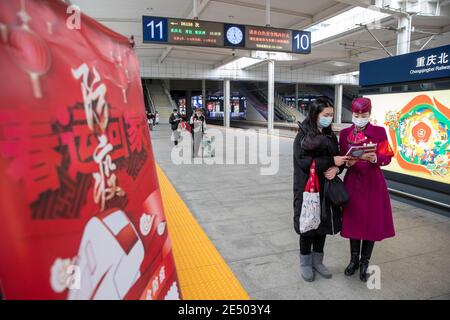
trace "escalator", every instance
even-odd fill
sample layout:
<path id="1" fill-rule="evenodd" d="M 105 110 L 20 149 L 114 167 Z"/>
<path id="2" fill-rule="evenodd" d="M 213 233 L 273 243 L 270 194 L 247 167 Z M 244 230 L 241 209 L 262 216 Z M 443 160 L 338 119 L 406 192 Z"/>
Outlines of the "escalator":
<path id="1" fill-rule="evenodd" d="M 353 98 L 358 97 L 358 88 L 356 87 L 353 88 L 344 86 L 343 94 L 342 99 L 342 122 L 351 122 L 351 106 Z M 303 84 L 299 86 L 299 92 L 303 93 L 303 92 L 320 95 L 324 95 L 334 100 L 335 92 L 334 86 L 330 85 L 313 85 Z"/>
<path id="2" fill-rule="evenodd" d="M 151 98 L 149 90 L 147 83 L 148 79 L 141 79 L 141 82 L 143 90 L 144 101 L 145 105 L 145 109 L 153 114 L 155 114 L 155 107 Z"/>
<path id="3" fill-rule="evenodd" d="M 267 119 L 268 107 L 267 109 L 268 101 L 267 95 L 264 89 L 258 88 L 256 85 L 250 82 L 246 82 L 242 81 L 244 82 L 239 82 L 239 89 L 244 93 L 246 97 L 250 98 L 249 101 L 253 100 L 257 101 L 255 108 L 257 110 Z M 274 99 L 274 121 L 296 122 L 296 116 L 286 108 L 280 104 L 280 102 L 276 99 Z"/>

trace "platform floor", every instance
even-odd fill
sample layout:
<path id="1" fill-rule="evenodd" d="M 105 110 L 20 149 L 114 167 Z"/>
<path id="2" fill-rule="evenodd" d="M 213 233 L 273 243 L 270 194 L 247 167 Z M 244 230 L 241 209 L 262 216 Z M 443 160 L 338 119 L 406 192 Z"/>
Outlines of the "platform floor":
<path id="1" fill-rule="evenodd" d="M 174 165 L 170 157 L 172 146 L 170 126 L 161 124 L 151 132 L 154 152 L 158 163 L 195 218 L 241 283 L 252 299 L 450 299 L 450 219 L 392 199 L 397 237 L 376 243 L 371 264 L 381 267 L 381 289 L 370 290 L 356 277 L 345 277 L 343 271 L 349 260 L 349 242 L 338 235 L 327 237 L 325 248 L 325 263 L 333 273 L 333 278 L 329 280 L 317 276 L 315 282 L 307 283 L 300 278 L 299 267 L 298 237 L 292 226 L 292 138 L 280 138 L 280 168 L 277 175 L 262 176 L 258 165 Z"/>

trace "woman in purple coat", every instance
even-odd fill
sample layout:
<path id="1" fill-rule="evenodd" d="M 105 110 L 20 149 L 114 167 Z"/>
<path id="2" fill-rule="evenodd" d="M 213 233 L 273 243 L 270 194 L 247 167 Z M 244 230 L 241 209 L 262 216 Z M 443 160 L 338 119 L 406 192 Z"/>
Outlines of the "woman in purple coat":
<path id="1" fill-rule="evenodd" d="M 380 167 L 390 164 L 392 155 L 384 128 L 370 124 L 369 119 L 371 111 L 371 101 L 367 98 L 357 98 L 352 101 L 353 122 L 352 126 L 340 132 L 340 154 L 346 154 L 350 147 L 373 143 L 377 144 L 377 151 L 363 154 L 360 158 L 352 158 L 345 164 L 348 168 L 344 180 L 349 196 L 349 201 L 342 210 L 342 227 L 341 236 L 350 239 L 351 260 L 345 271 L 346 276 L 352 276 L 359 267 L 361 281 L 367 281 L 368 277 L 367 271 L 375 241 L 380 241 L 395 235 L 390 200 L 385 179 Z"/>

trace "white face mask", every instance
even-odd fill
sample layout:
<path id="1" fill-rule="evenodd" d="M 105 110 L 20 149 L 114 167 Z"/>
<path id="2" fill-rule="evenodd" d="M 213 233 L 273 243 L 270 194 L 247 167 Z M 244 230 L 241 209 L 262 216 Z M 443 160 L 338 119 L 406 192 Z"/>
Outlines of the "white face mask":
<path id="1" fill-rule="evenodd" d="M 363 118 L 356 118 L 354 115 L 352 118 L 352 122 L 358 127 L 362 128 L 366 126 L 369 122 L 369 117 Z"/>

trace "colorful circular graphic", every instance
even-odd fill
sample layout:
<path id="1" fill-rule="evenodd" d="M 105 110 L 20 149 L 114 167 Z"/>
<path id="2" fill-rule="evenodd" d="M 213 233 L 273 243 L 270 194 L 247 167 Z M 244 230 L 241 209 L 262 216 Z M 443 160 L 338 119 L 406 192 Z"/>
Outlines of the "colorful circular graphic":
<path id="1" fill-rule="evenodd" d="M 390 134 L 396 150 L 396 157 L 400 166 L 407 170 L 420 171 L 443 177 L 449 173 L 449 167 L 450 145 L 448 140 L 450 133 L 450 121 L 447 115 L 449 110 L 445 106 L 425 95 L 420 95 L 411 100 L 400 112 L 388 111 L 385 115 L 385 124 L 389 129 Z"/>

